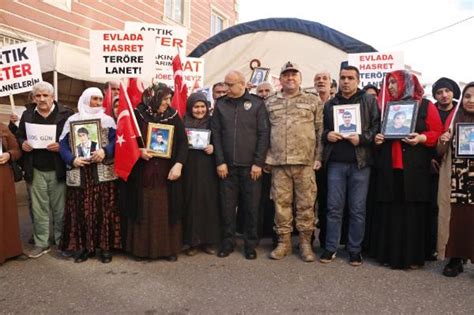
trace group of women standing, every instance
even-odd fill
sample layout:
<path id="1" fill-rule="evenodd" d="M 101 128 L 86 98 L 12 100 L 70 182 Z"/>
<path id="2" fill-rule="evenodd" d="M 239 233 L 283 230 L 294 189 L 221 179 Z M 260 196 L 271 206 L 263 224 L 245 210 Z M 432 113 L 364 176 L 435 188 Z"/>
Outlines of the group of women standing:
<path id="1" fill-rule="evenodd" d="M 380 133 L 375 136 L 376 168 L 377 177 L 375 190 L 376 203 L 370 228 L 370 241 L 369 254 L 382 264 L 395 269 L 416 269 L 422 266 L 431 254 L 428 249 L 429 239 L 428 227 L 431 203 L 431 182 L 430 167 L 435 148 L 443 160 L 440 176 L 438 202 L 440 208 L 438 242 L 438 258 L 452 258 L 442 272 L 447 276 L 455 276 L 462 271 L 462 259 L 474 260 L 474 208 L 471 196 L 474 183 L 472 173 L 474 166 L 471 158 L 456 157 L 454 153 L 456 134 L 456 124 L 462 122 L 474 122 L 474 83 L 467 84 L 463 92 L 453 126 L 450 130 L 446 131 L 443 126 L 436 107 L 423 97 L 424 91 L 416 76 L 406 71 L 395 71 L 387 75 L 384 93 L 379 94 L 379 103 L 383 109 L 388 102 L 411 100 L 418 103 L 415 131 L 408 137 L 402 140 L 387 139 Z"/>
<path id="2" fill-rule="evenodd" d="M 175 262 L 183 244 L 187 245 L 186 255 L 194 255 L 200 249 L 209 254 L 215 254 L 215 247 L 219 242 L 219 214 L 218 185 L 212 143 L 203 150 L 189 150 L 186 128 L 210 129 L 209 103 L 203 93 L 192 93 L 188 99 L 186 115 L 182 121 L 176 110 L 170 106 L 172 92 L 166 85 L 158 84 L 145 90 L 140 104 L 135 111 L 138 124 L 146 140 L 148 122 L 174 126 L 172 154 L 170 159 L 152 157 L 146 149 L 140 149 L 140 157 L 133 169 L 127 182 L 117 180 L 113 172 L 116 125 L 114 119 L 104 113 L 101 90 L 94 88 L 86 89 L 78 102 L 78 113 L 70 117 L 60 139 L 60 153 L 68 168 L 68 184 L 63 238 L 59 247 L 63 252 L 73 254 L 74 262 L 83 262 L 98 251 L 101 261 L 105 263 L 112 261 L 111 250 L 121 248 L 138 259 L 164 258 Z M 417 268 L 423 265 L 428 254 L 426 250 L 426 219 L 430 204 L 430 162 L 434 148 L 444 158 L 440 173 L 439 205 L 440 209 L 438 248 L 439 257 L 451 258 L 444 270 L 445 275 L 454 276 L 463 270 L 462 259 L 474 259 L 474 161 L 468 157 L 456 157 L 456 123 L 474 123 L 474 82 L 464 88 L 453 126 L 449 131 L 444 130 L 435 106 L 423 98 L 423 89 L 415 76 L 405 71 L 396 71 L 387 75 L 384 96 L 378 99 L 382 109 L 390 101 L 413 100 L 419 103 L 415 133 L 402 140 L 385 139 L 381 133 L 375 137 L 375 148 L 377 159 L 376 204 L 371 222 L 370 255 L 382 264 L 398 269 Z M 0 263 L 21 254 L 13 176 L 9 163 L 20 158 L 21 152 L 13 135 L 2 123 L 0 130 L 2 152 L 0 160 Z M 70 122 L 99 118 L 101 122 L 102 148 L 92 153 L 88 159 L 72 155 L 70 136 Z"/>

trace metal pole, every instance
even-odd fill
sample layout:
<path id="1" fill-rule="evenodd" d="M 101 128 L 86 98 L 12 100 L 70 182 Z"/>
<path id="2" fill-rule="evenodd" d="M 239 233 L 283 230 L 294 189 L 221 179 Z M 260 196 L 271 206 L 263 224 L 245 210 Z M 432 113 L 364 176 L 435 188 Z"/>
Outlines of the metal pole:
<path id="1" fill-rule="evenodd" d="M 53 78 L 54 94 L 54 98 L 57 102 L 58 100 L 58 74 L 56 70 L 54 70 L 53 73 Z"/>

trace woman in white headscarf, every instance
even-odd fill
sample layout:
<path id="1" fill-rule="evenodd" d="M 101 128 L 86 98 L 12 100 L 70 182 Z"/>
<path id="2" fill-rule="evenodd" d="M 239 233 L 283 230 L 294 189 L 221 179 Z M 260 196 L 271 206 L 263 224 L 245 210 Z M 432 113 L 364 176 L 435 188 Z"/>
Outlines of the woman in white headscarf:
<path id="1" fill-rule="evenodd" d="M 101 91 L 97 88 L 88 88 L 82 94 L 78 103 L 78 112 L 69 118 L 64 127 L 60 140 L 60 153 L 68 168 L 66 182 L 67 186 L 63 236 L 59 249 L 67 253 L 74 253 L 74 262 L 80 263 L 95 255 L 96 249 L 100 249 L 100 259 L 104 264 L 112 261 L 111 249 L 120 248 L 120 218 L 117 204 L 116 185 L 113 163 L 115 147 L 116 124 L 113 119 L 105 114 L 102 106 L 103 96 Z M 86 120 L 100 120 L 100 138 L 93 129 L 94 123 L 80 123 Z"/>

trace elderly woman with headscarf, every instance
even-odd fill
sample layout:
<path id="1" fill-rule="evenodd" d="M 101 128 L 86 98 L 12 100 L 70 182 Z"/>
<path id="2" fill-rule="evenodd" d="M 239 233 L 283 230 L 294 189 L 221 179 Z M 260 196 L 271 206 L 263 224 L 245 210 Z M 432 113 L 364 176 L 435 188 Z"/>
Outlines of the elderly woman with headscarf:
<path id="1" fill-rule="evenodd" d="M 186 251 L 187 255 L 192 256 L 196 254 L 199 247 L 205 252 L 209 254 L 217 254 L 213 247 L 220 243 L 219 218 L 218 179 L 216 171 L 215 158 L 213 154 L 214 148 L 212 144 L 209 144 L 203 148 L 193 149 L 189 150 L 188 157 L 183 177 L 184 185 L 185 214 L 184 219 L 184 244 L 190 246 Z M 209 103 L 205 94 L 198 92 L 190 95 L 187 101 L 187 110 L 184 119 L 184 124 L 186 128 L 195 129 L 198 131 L 210 131 Z"/>
<path id="2" fill-rule="evenodd" d="M 376 135 L 375 142 L 378 147 L 377 170 L 377 212 L 374 219 L 372 236 L 374 239 L 371 245 L 371 254 L 381 263 L 395 269 L 417 268 L 423 265 L 426 257 L 428 257 L 426 237 L 427 222 L 430 206 L 430 162 L 433 148 L 442 132 L 443 127 L 435 106 L 429 101 L 423 98 L 424 91 L 416 76 L 404 70 L 390 72 L 386 77 L 385 91 L 379 92 L 379 104 L 386 107 L 387 102 L 398 101 L 416 101 L 418 108 L 415 131 L 405 138 L 400 140 L 386 139 L 380 133 Z"/>
<path id="3" fill-rule="evenodd" d="M 113 118 L 105 114 L 102 105 L 103 98 L 102 93 L 98 88 L 88 88 L 82 94 L 78 103 L 78 112 L 69 118 L 64 127 L 60 140 L 60 155 L 68 167 L 66 179 L 67 187 L 63 237 L 59 247 L 63 252 L 74 252 L 74 262 L 78 263 L 86 261 L 90 257 L 95 255 L 96 249 L 100 249 L 100 258 L 103 263 L 109 263 L 112 259 L 111 249 L 120 248 L 120 219 L 117 202 L 116 189 L 116 177 L 113 170 L 113 162 L 115 146 L 116 125 Z M 89 140 L 90 145 L 83 148 L 88 154 L 74 154 L 75 150 L 72 142 L 73 132 L 92 134 L 84 126 L 75 130 L 71 130 L 72 123 L 79 125 L 85 120 L 100 120 L 100 145 L 94 145 L 93 140 Z"/>
<path id="4" fill-rule="evenodd" d="M 181 180 L 182 170 L 187 158 L 188 150 L 188 142 L 184 126 L 176 110 L 170 107 L 172 92 L 165 84 L 158 84 L 146 89 L 143 93 L 142 100 L 135 111 L 137 120 L 146 144 L 148 135 L 147 131 L 149 123 L 161 124 L 173 126 L 174 130 L 172 139 L 168 139 L 168 146 L 172 141 L 171 150 L 171 159 L 153 156 L 148 149 L 141 149 L 141 157 L 134 166 L 127 182 L 125 193 L 127 197 L 126 204 L 120 206 L 125 208 L 125 214 L 128 218 L 126 250 L 138 260 L 164 258 L 170 261 L 176 261 L 178 253 L 181 249 L 181 218 L 183 210 L 183 192 Z"/>
<path id="5" fill-rule="evenodd" d="M 462 259 L 469 259 L 474 263 L 474 175 L 474 158 L 456 156 L 456 145 L 462 146 L 455 143 L 461 139 L 463 135 L 458 135 L 457 125 L 463 123 L 474 124 L 474 81 L 464 87 L 460 102 L 460 106 L 455 116 L 452 130 L 448 130 L 440 137 L 437 147 L 439 155 L 443 157 L 440 170 L 440 176 L 438 194 L 439 215 L 438 226 L 438 258 L 451 258 L 443 270 L 443 275 L 450 277 L 455 277 L 463 271 Z M 470 135 L 474 132 L 471 128 Z"/>

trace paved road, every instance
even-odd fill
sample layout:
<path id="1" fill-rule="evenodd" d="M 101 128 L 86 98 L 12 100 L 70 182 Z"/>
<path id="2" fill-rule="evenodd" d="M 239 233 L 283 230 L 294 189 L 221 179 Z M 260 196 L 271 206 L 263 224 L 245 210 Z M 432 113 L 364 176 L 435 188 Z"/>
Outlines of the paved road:
<path id="1" fill-rule="evenodd" d="M 332 264 L 304 263 L 295 254 L 281 261 L 272 261 L 266 257 L 270 250 L 270 241 L 264 241 L 258 251 L 259 257 L 254 261 L 246 261 L 239 251 L 223 259 L 201 253 L 194 257 L 180 256 L 178 262 L 172 263 L 164 261 L 136 262 L 123 255 L 115 256 L 112 263 L 105 265 L 94 259 L 78 265 L 60 258 L 52 252 L 36 260 L 20 261 L 9 261 L 0 268 L 0 313 L 61 313 L 110 314 L 115 313 L 162 314 L 199 314 L 342 313 L 351 314 L 358 313 L 423 313 L 427 314 L 450 313 L 463 313 L 474 314 L 474 267 L 469 263 L 465 272 L 455 279 L 443 277 L 440 273 L 443 266 L 442 262 L 428 263 L 422 270 L 408 271 L 389 270 L 368 259 L 361 267 L 355 268 L 347 264 L 347 256 L 342 252 Z M 22 237 L 25 243 L 31 232 L 25 205 L 22 200 L 20 207 Z"/>

